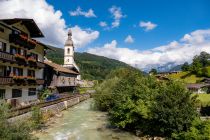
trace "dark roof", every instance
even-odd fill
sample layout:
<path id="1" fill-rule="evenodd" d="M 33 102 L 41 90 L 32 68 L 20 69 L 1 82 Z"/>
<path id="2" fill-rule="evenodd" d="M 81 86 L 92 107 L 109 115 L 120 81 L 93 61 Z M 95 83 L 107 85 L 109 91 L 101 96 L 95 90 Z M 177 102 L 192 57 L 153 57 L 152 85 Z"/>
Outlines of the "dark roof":
<path id="1" fill-rule="evenodd" d="M 46 61 L 44 63 L 49 66 L 52 67 L 54 67 L 52 68 L 56 71 L 65 73 L 78 75 L 79 73 L 72 70 L 66 68 L 58 64 L 52 62 Z"/>
<path id="2" fill-rule="evenodd" d="M 0 21 L 1 21 L 9 25 L 10 25 L 14 24 L 18 22 L 22 22 L 22 24 L 26 26 L 26 27 L 29 31 L 30 32 L 30 36 L 33 38 L 38 37 L 44 37 L 43 33 L 41 31 L 33 19 L 19 18 L 15 18 L 11 19 L 0 19 Z"/>
<path id="3" fill-rule="evenodd" d="M 41 42 L 36 40 L 37 43 L 43 46 L 44 46 L 45 49 L 55 51 L 50 47 L 48 46 L 50 45 L 47 45 Z"/>
<path id="4" fill-rule="evenodd" d="M 188 84 L 187 87 L 189 89 L 199 89 L 205 87 L 210 87 L 210 84 L 205 84 L 199 83 L 201 84 Z"/>

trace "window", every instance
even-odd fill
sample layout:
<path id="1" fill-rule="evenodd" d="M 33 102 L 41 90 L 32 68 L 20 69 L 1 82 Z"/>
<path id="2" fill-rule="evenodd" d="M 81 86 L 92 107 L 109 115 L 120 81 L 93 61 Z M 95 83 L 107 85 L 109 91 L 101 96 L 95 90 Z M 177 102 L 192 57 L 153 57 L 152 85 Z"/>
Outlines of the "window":
<path id="1" fill-rule="evenodd" d="M 18 48 L 14 46 L 10 46 L 10 53 L 13 54 L 19 54 L 23 56 L 26 56 L 26 50 L 19 48 Z"/>
<path id="2" fill-rule="evenodd" d="M 0 99 L 4 99 L 5 97 L 5 89 L 0 89 Z"/>
<path id="3" fill-rule="evenodd" d="M 5 66 L 0 66 L 0 76 L 5 76 Z"/>
<path id="4" fill-rule="evenodd" d="M 18 68 L 14 67 L 13 70 L 14 77 L 15 76 L 23 76 L 23 69 L 22 68 Z"/>
<path id="5" fill-rule="evenodd" d="M 68 48 L 67 51 L 68 54 L 70 54 L 70 48 Z"/>
<path id="6" fill-rule="evenodd" d="M 6 52 L 6 43 L 0 41 L 0 51 L 2 51 Z"/>
<path id="7" fill-rule="evenodd" d="M 33 77 L 35 77 L 35 71 L 33 70 L 28 70 L 28 76 Z"/>
<path id="8" fill-rule="evenodd" d="M 11 72 L 11 66 L 7 66 L 5 72 L 5 76 L 10 76 Z"/>
<path id="9" fill-rule="evenodd" d="M 20 89 L 12 89 L 12 98 L 22 97 L 22 90 Z"/>
<path id="10" fill-rule="evenodd" d="M 32 96 L 36 95 L 36 88 L 29 88 L 28 92 L 28 96 Z"/>

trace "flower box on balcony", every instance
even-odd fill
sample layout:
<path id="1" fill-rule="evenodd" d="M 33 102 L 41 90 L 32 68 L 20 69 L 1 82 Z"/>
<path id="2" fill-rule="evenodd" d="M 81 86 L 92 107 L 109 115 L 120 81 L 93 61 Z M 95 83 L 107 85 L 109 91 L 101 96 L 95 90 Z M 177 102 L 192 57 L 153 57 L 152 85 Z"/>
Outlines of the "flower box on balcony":
<path id="1" fill-rule="evenodd" d="M 35 85 L 36 83 L 36 78 L 31 76 L 28 76 L 27 79 L 28 84 L 30 84 Z"/>
<path id="2" fill-rule="evenodd" d="M 21 46 L 23 46 L 29 49 L 34 49 L 35 48 L 37 43 L 35 43 L 37 42 L 33 40 L 28 38 L 27 36 L 16 34 L 10 34 L 9 37 L 9 41 L 15 44 L 17 44 Z"/>
<path id="3" fill-rule="evenodd" d="M 25 76 L 13 76 L 13 79 L 16 84 L 19 85 L 23 84 L 23 86 L 26 82 L 25 81 Z"/>
<path id="4" fill-rule="evenodd" d="M 33 79 L 35 82 L 36 78 L 35 77 L 29 76 L 28 75 L 27 79 L 32 81 Z"/>
<path id="5" fill-rule="evenodd" d="M 13 79 L 16 80 L 23 80 L 27 77 L 23 76 L 13 76 Z"/>
<path id="6" fill-rule="evenodd" d="M 15 58 L 17 59 L 26 60 L 25 56 L 19 54 L 15 54 Z"/>
<path id="7" fill-rule="evenodd" d="M 29 57 L 28 60 L 28 62 L 36 62 L 36 59 L 32 58 L 34 57 Z"/>

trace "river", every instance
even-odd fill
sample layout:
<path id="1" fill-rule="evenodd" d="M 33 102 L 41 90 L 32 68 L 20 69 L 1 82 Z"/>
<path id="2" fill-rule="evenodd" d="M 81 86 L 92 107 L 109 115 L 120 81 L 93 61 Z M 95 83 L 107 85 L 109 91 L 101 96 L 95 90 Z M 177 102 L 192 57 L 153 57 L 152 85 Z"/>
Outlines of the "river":
<path id="1" fill-rule="evenodd" d="M 106 127 L 108 123 L 107 120 L 107 114 L 104 112 L 96 111 L 90 108 L 92 108 L 93 99 L 89 99 L 83 102 L 82 102 L 67 110 L 62 112 L 63 113 L 63 117 L 55 119 L 55 123 L 51 124 L 44 132 L 40 132 L 35 135 L 41 140 L 114 140 L 137 140 L 138 138 L 132 134 L 128 133 L 129 132 L 124 132 L 117 130 L 110 129 Z"/>

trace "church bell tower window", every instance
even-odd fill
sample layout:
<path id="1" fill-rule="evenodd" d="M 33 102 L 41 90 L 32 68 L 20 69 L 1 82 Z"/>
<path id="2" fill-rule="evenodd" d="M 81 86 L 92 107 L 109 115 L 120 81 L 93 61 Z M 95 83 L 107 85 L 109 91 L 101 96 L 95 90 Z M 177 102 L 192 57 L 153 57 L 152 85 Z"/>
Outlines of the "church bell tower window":
<path id="1" fill-rule="evenodd" d="M 68 48 L 67 51 L 68 54 L 70 54 L 70 48 Z"/>

